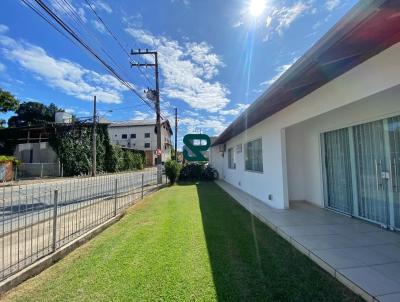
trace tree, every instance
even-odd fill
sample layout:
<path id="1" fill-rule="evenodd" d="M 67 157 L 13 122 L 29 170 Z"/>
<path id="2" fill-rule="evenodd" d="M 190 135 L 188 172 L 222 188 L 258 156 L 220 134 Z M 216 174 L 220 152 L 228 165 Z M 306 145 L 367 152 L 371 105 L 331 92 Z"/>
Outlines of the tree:
<path id="1" fill-rule="evenodd" d="M 35 125 L 39 125 L 54 121 L 55 113 L 59 111 L 64 111 L 56 106 L 56 105 L 52 103 L 48 106 L 38 102 L 25 102 L 20 104 L 18 109 L 15 111 L 16 115 L 11 117 L 8 121 L 9 128 L 10 127 L 28 126 Z"/>
<path id="2" fill-rule="evenodd" d="M 15 111 L 17 110 L 19 106 L 19 102 L 10 92 L 3 90 L 0 87 L 0 112 L 5 113 L 6 113 L 10 111 Z"/>

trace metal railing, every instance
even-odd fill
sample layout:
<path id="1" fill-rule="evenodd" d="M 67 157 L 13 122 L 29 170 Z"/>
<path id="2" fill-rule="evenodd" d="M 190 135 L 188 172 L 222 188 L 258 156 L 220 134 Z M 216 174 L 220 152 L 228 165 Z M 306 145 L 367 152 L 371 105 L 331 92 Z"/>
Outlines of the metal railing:
<path id="1" fill-rule="evenodd" d="M 43 257 L 54 252 L 59 248 L 120 213 L 127 207 L 148 194 L 158 189 L 160 185 L 166 183 L 166 178 L 163 174 L 161 184 L 157 184 L 157 169 L 149 169 L 143 172 L 134 172 L 93 177 L 85 177 L 38 184 L 29 184 L 22 186 L 3 186 L 1 193 L 0 216 L 0 281 L 23 269 Z"/>
<path id="2" fill-rule="evenodd" d="M 16 180 L 21 179 L 33 178 L 54 177 L 59 177 L 63 175 L 62 166 L 60 163 L 21 163 L 19 166 L 15 167 L 15 176 L 14 176 Z"/>

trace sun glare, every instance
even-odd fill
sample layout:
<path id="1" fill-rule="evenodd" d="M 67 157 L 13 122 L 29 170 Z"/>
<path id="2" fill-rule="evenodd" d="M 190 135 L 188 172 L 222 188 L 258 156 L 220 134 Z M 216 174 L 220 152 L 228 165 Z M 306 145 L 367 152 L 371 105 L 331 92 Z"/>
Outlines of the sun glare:
<path id="1" fill-rule="evenodd" d="M 249 13 L 254 17 L 259 17 L 264 11 L 266 7 L 266 0 L 250 0 L 248 10 L 249 8 Z"/>

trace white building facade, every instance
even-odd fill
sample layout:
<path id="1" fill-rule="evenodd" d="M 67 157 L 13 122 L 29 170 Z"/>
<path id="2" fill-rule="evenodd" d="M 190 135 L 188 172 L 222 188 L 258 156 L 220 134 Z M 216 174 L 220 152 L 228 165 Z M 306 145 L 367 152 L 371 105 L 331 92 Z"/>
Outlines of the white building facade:
<path id="1" fill-rule="evenodd" d="M 219 172 L 220 178 L 264 202 L 273 208 L 284 209 L 289 208 L 291 202 L 305 201 L 394 229 L 400 229 L 400 34 L 400 18 L 393 6 L 399 6 L 400 2 L 386 1 L 362 1 L 316 44 L 220 135 L 211 150 L 211 163 Z"/>
<path id="2" fill-rule="evenodd" d="M 156 124 L 154 120 L 133 120 L 135 121 L 113 123 L 108 126 L 108 131 L 111 142 L 124 148 L 145 151 L 147 163 L 149 165 L 155 165 L 157 156 L 156 154 L 157 146 L 157 141 Z M 162 162 L 164 162 L 171 159 L 172 144 L 171 137 L 173 133 L 170 125 L 167 119 L 167 121 L 162 122 L 161 140 Z"/>

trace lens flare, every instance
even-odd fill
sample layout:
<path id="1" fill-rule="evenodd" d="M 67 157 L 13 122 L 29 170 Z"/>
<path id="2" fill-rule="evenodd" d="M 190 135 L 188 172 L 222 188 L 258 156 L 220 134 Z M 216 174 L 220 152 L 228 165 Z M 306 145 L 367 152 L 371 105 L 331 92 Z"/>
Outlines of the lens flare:
<path id="1" fill-rule="evenodd" d="M 264 11 L 266 7 L 266 1 L 264 0 L 251 0 L 249 3 L 248 9 L 250 14 L 254 17 L 259 17 Z"/>

